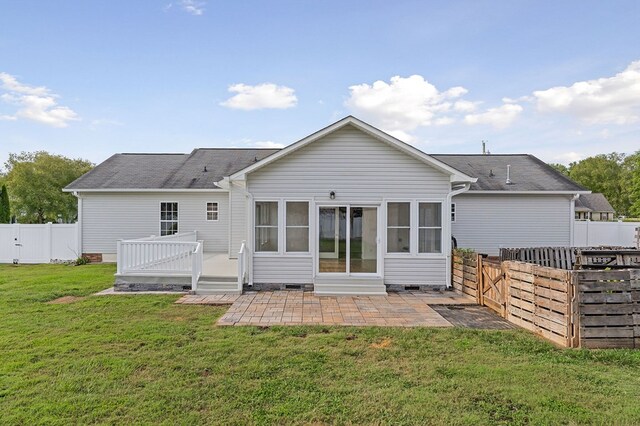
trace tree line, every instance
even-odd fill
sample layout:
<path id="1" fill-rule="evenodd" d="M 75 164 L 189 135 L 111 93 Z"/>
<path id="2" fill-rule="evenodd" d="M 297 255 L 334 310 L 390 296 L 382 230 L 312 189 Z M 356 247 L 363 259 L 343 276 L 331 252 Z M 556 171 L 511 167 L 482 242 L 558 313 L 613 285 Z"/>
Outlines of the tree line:
<path id="1" fill-rule="evenodd" d="M 640 150 L 630 155 L 615 152 L 597 155 L 567 165 L 552 163 L 550 165 L 579 184 L 596 193 L 603 193 L 619 216 L 634 217 L 640 217 Z"/>
<path id="2" fill-rule="evenodd" d="M 87 172 L 94 166 L 91 162 L 81 159 L 72 159 L 59 155 L 51 154 L 45 151 L 15 153 L 9 154 L 9 158 L 4 165 L 4 170 L 0 170 L 0 223 L 18 222 L 23 223 L 72 222 L 77 219 L 77 198 L 71 194 L 62 192 L 63 188 L 73 181 Z"/>

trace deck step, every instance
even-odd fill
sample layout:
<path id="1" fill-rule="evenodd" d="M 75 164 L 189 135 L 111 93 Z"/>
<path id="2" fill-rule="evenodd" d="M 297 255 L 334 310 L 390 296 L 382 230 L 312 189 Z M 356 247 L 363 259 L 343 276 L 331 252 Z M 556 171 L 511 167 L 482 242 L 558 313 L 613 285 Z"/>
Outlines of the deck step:
<path id="1" fill-rule="evenodd" d="M 221 280 L 220 277 L 201 277 L 198 283 L 196 294 L 202 295 L 217 294 L 240 294 L 243 292 L 238 289 L 237 279 L 229 279 Z"/>
<path id="2" fill-rule="evenodd" d="M 230 282 L 237 283 L 238 279 L 237 276 L 223 276 L 205 275 L 201 275 L 199 281 L 200 282 L 206 281 L 207 282 Z"/>

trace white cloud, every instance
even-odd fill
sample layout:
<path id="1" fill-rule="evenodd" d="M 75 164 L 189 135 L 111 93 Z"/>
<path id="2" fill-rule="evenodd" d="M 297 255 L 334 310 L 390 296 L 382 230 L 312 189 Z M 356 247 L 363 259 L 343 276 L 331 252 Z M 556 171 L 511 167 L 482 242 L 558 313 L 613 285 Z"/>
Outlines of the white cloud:
<path id="1" fill-rule="evenodd" d="M 349 87 L 350 95 L 346 102 L 346 106 L 356 114 L 375 123 L 389 133 L 406 141 L 411 139 L 410 132 L 421 126 L 439 125 L 450 124 L 453 120 L 447 117 L 437 117 L 452 110 L 453 100 L 467 93 L 467 89 L 457 86 L 441 92 L 432 84 L 419 75 L 413 75 L 406 78 L 395 76 L 391 78 L 389 83 L 379 80 L 370 85 L 365 83 Z"/>
<path id="2" fill-rule="evenodd" d="M 612 77 L 577 82 L 570 86 L 560 86 L 533 92 L 538 111 L 543 112 L 559 112 L 571 114 L 576 116 L 588 124 L 616 124 L 620 125 L 633 123 L 640 120 L 640 61 L 634 61 L 625 70 Z"/>
<path id="3" fill-rule="evenodd" d="M 508 103 L 498 107 L 488 109 L 484 112 L 476 114 L 469 114 L 464 117 L 464 122 L 469 125 L 484 124 L 490 125 L 496 128 L 501 129 L 505 128 L 511 124 L 519 115 L 523 111 L 523 107 L 517 104 Z"/>
<path id="4" fill-rule="evenodd" d="M 238 93 L 220 104 L 228 108 L 245 110 L 268 109 L 286 109 L 296 106 L 297 100 L 294 89 L 270 83 L 264 83 L 253 86 L 240 83 L 231 85 L 228 90 L 233 93 Z"/>
<path id="5" fill-rule="evenodd" d="M 453 124 L 455 121 L 455 119 L 451 117 L 443 117 L 439 118 L 436 118 L 433 122 L 434 125 L 439 126 L 443 126 Z"/>
<path id="6" fill-rule="evenodd" d="M 553 162 L 556 162 L 564 164 L 568 164 L 572 162 L 576 162 L 581 160 L 586 157 L 585 155 L 572 151 L 571 152 L 567 152 L 556 155 L 553 157 Z"/>
<path id="7" fill-rule="evenodd" d="M 204 14 L 205 8 L 203 7 L 207 4 L 203 1 L 193 0 L 182 0 L 178 3 L 184 11 L 191 14 L 196 16 L 200 16 Z"/>
<path id="8" fill-rule="evenodd" d="M 285 146 L 283 144 L 271 141 L 258 141 L 252 144 L 256 147 L 258 148 L 262 148 L 277 149 L 282 148 Z"/>
<path id="9" fill-rule="evenodd" d="M 465 113 L 469 113 L 474 112 L 477 108 L 478 104 L 480 104 L 480 102 L 475 102 L 464 100 L 460 100 L 455 102 L 453 107 L 455 111 Z"/>
<path id="10" fill-rule="evenodd" d="M 4 72 L 0 74 L 1 87 L 5 92 L 0 97 L 5 103 L 17 106 L 18 110 L 12 115 L 4 115 L 0 116 L 0 120 L 16 120 L 22 118 L 46 124 L 55 127 L 67 127 L 70 121 L 79 120 L 78 116 L 74 111 L 67 107 L 58 105 L 56 100 L 59 96 L 53 93 L 47 88 L 43 86 L 35 87 L 21 83 L 13 76 Z"/>

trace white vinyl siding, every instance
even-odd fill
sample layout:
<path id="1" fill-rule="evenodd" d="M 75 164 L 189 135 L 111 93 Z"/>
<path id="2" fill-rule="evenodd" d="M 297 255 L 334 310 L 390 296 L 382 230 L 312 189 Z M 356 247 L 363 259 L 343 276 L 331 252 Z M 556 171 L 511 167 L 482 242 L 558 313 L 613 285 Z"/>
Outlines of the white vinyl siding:
<path id="1" fill-rule="evenodd" d="M 304 257 L 299 256 L 279 257 L 273 256 L 263 257 L 255 256 L 253 264 L 254 265 L 253 282 L 271 284 L 309 284 L 313 282 L 311 272 L 313 268 L 313 261 L 310 256 Z"/>
<path id="2" fill-rule="evenodd" d="M 198 239 L 204 240 L 204 249 L 208 252 L 227 252 L 229 243 L 228 205 L 228 192 L 210 193 L 182 193 L 81 193 L 83 205 L 82 214 L 82 249 L 84 253 L 103 253 L 112 254 L 116 253 L 116 240 L 127 239 L 159 235 L 160 203 L 166 201 L 177 202 L 179 206 L 179 232 L 197 231 Z M 217 222 L 207 221 L 204 212 L 207 202 L 218 202 L 220 218 Z"/>
<path id="3" fill-rule="evenodd" d="M 350 204 L 355 205 L 359 203 L 380 205 L 380 213 L 385 215 L 382 225 L 386 224 L 386 210 L 383 214 L 387 199 L 427 200 L 438 199 L 444 200 L 450 189 L 450 184 L 448 175 L 351 126 L 346 127 L 328 135 L 254 172 L 247 175 L 247 189 L 256 200 L 278 199 L 288 201 L 313 198 L 315 202 L 311 214 L 315 217 L 318 203 L 335 205 Z M 314 277 L 312 254 L 307 255 L 283 253 L 277 256 L 254 255 L 253 281 L 257 283 L 283 282 L 276 277 L 284 277 L 292 283 L 311 283 Z M 433 264 L 445 274 L 445 260 L 414 256 L 406 259 L 405 264 L 415 265 L 415 270 L 419 271 Z M 316 249 L 316 231 L 312 223 L 310 247 L 312 252 Z M 386 241 L 386 229 L 378 229 L 378 235 Z M 331 191 L 335 191 L 335 200 L 330 199 Z M 412 240 L 418 237 L 411 235 Z"/>
<path id="4" fill-rule="evenodd" d="M 515 194 L 497 195 L 463 194 L 454 198 L 457 207 L 456 222 L 452 224 L 452 235 L 457 239 L 458 247 L 474 249 L 479 252 L 491 255 L 498 255 L 500 247 L 531 247 L 554 246 L 569 246 L 572 221 L 570 196 L 562 195 L 525 195 Z"/>
<path id="5" fill-rule="evenodd" d="M 406 285 L 421 285 L 442 286 L 446 286 L 446 259 L 442 258 L 426 259 L 422 258 L 400 257 L 388 258 L 384 260 L 384 268 L 385 272 L 384 279 L 385 284 Z"/>
<path id="6" fill-rule="evenodd" d="M 249 241 L 248 230 L 248 200 L 246 195 L 244 182 L 232 182 L 230 188 L 229 196 L 230 204 L 230 213 L 229 222 L 230 226 L 229 235 L 229 254 L 231 258 L 237 258 L 242 241 Z"/>
<path id="7" fill-rule="evenodd" d="M 351 126 L 347 126 L 286 156 L 279 160 L 248 175 L 248 189 L 254 197 L 266 198 L 271 197 L 295 199 L 316 197 L 328 200 L 330 191 L 336 192 L 335 203 L 379 200 L 383 198 L 427 198 L 437 195 L 446 195 L 450 188 L 449 176 L 383 142 L 378 140 Z"/>

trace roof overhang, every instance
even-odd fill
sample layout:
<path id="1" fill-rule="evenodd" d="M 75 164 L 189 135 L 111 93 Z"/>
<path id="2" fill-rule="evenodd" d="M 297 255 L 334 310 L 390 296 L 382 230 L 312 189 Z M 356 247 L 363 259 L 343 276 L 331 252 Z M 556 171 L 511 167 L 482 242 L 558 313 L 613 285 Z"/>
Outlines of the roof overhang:
<path id="1" fill-rule="evenodd" d="M 348 116 L 300 140 L 265 158 L 229 176 L 231 180 L 244 180 L 247 174 L 251 173 L 276 161 L 348 125 L 351 125 L 377 139 L 403 152 L 412 157 L 417 159 L 450 176 L 450 182 L 455 183 L 475 183 L 478 179 L 467 175 L 452 167 L 432 157 L 410 145 L 352 116 Z"/>
<path id="2" fill-rule="evenodd" d="M 567 195 L 586 194 L 590 194 L 592 191 L 565 191 L 567 190 L 559 191 L 546 191 L 542 190 L 538 191 L 516 191 L 494 190 L 470 190 L 465 194 L 476 194 L 480 195 L 485 194 L 507 194 L 522 195 L 526 194 L 531 195 Z"/>
<path id="3" fill-rule="evenodd" d="M 178 192 L 193 193 L 198 193 L 227 192 L 227 189 L 219 188 L 198 188 L 196 189 L 180 188 L 163 189 L 157 188 L 103 188 L 87 189 L 65 188 L 61 191 L 71 193 L 114 193 L 137 192 L 150 193 L 165 192 L 174 193 Z"/>

